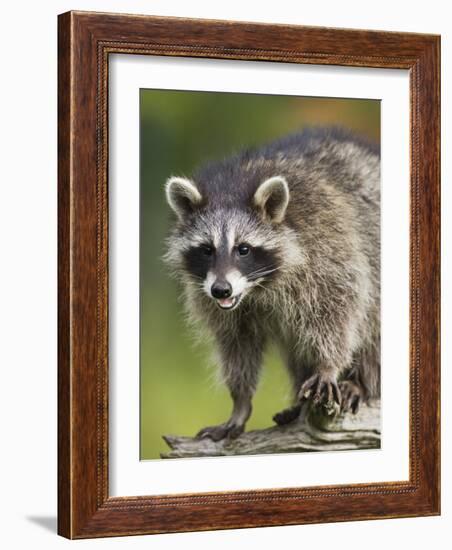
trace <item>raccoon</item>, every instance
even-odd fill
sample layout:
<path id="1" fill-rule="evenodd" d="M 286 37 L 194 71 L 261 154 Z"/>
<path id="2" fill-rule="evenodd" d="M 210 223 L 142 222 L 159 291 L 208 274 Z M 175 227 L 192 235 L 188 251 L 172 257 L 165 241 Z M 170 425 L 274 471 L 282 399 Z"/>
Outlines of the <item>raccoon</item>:
<path id="1" fill-rule="evenodd" d="M 271 341 L 277 345 L 292 382 L 294 402 L 292 406 L 274 416 L 276 424 L 287 424 L 299 416 L 303 402 L 355 412 L 361 404 L 380 392 L 380 147 L 341 128 L 311 128 L 279 139 L 262 147 L 246 150 L 220 161 L 207 164 L 190 178 L 173 176 L 166 181 L 166 199 L 176 216 L 167 243 L 166 261 L 182 282 L 185 306 L 190 319 L 204 326 L 214 336 L 222 378 L 229 389 L 233 404 L 231 417 L 224 424 L 203 428 L 197 435 L 218 441 L 224 438 L 236 438 L 243 432 L 252 410 L 252 398 L 257 386 L 264 350 Z"/>

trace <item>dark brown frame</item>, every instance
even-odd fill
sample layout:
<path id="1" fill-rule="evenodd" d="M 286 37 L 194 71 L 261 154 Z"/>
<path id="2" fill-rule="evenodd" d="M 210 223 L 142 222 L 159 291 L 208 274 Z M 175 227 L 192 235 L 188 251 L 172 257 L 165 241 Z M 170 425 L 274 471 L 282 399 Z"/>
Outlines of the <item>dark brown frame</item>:
<path id="1" fill-rule="evenodd" d="M 439 113 L 440 37 L 431 35 L 322 28 L 80 12 L 70 12 L 59 16 L 58 189 L 59 225 L 58 412 L 58 532 L 65 537 L 76 538 L 325 522 L 382 518 L 435 515 L 440 511 L 439 304 L 440 136 Z M 410 75 L 411 134 L 410 320 L 410 481 L 367 484 L 139 497 L 108 497 L 108 142 L 108 60 L 111 53 L 179 56 L 409 69 Z"/>

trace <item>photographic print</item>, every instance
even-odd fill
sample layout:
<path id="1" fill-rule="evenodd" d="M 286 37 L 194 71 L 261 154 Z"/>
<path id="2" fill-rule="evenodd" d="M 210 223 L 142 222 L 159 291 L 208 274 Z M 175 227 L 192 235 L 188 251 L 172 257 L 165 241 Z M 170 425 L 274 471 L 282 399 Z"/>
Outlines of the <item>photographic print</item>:
<path id="1" fill-rule="evenodd" d="M 140 269 L 141 331 L 140 370 L 140 459 L 148 459 L 380 448 L 380 100 L 140 89 Z"/>

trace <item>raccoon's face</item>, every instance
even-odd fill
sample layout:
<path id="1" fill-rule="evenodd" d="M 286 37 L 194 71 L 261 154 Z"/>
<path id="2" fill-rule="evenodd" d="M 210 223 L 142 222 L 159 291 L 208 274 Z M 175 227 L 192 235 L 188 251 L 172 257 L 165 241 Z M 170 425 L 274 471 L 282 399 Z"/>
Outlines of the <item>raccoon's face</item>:
<path id="1" fill-rule="evenodd" d="M 185 269 L 200 285 L 205 294 L 215 300 L 220 309 L 233 310 L 253 288 L 260 285 L 277 271 L 280 261 L 278 248 L 269 244 L 265 231 L 259 232 L 256 222 L 250 217 L 238 211 L 230 210 L 217 210 L 202 217 L 191 231 L 186 232 L 183 259 Z"/>
<path id="2" fill-rule="evenodd" d="M 267 180 L 261 184 L 254 195 L 252 207 L 247 209 L 216 207 L 207 205 L 193 182 L 180 178 L 169 178 L 166 189 L 168 202 L 178 216 L 180 224 L 170 240 L 166 259 L 176 265 L 210 298 L 223 310 L 234 310 L 245 296 L 257 288 L 265 286 L 266 282 L 274 277 L 281 267 L 284 242 L 277 226 L 283 221 L 289 198 L 287 183 L 280 176 Z"/>

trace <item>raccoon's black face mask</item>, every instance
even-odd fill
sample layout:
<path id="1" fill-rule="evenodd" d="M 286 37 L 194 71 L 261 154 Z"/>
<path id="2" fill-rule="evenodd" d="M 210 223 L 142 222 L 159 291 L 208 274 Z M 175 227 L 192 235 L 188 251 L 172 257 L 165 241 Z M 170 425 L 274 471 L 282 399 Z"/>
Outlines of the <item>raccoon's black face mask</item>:
<path id="1" fill-rule="evenodd" d="M 167 184 L 167 200 L 179 219 L 179 229 L 172 241 L 181 251 L 183 269 L 194 279 L 209 297 L 214 299 L 219 308 L 232 311 L 253 288 L 262 287 L 264 282 L 274 276 L 280 267 L 281 247 L 281 240 L 275 228 L 284 218 L 290 194 L 284 178 L 277 177 L 267 180 L 257 188 L 253 198 L 252 208 L 229 208 L 207 204 L 193 182 L 180 178 L 171 178 Z"/>
<path id="2" fill-rule="evenodd" d="M 260 246 L 254 247 L 244 242 L 229 247 L 227 240 L 223 240 L 217 247 L 209 243 L 204 243 L 198 246 L 192 246 L 184 253 L 186 270 L 197 279 L 203 281 L 203 288 L 206 294 L 216 300 L 218 306 L 224 309 L 232 309 L 237 306 L 243 297 L 257 284 L 261 284 L 264 279 L 272 276 L 277 269 L 278 261 L 276 252 Z"/>

